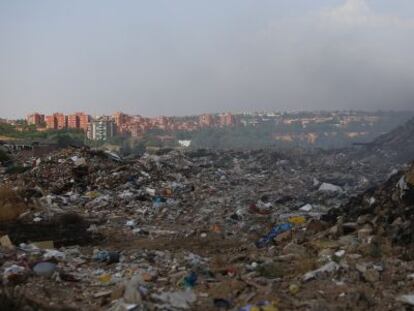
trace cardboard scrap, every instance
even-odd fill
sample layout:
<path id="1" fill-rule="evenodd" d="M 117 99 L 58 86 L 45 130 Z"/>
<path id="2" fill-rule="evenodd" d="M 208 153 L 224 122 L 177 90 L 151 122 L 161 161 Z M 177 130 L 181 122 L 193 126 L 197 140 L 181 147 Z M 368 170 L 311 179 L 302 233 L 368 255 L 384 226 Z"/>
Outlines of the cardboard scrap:
<path id="1" fill-rule="evenodd" d="M 0 238 L 0 245 L 4 247 L 11 248 L 13 247 L 13 244 L 10 239 L 8 235 L 5 235 Z"/>
<path id="2" fill-rule="evenodd" d="M 54 249 L 54 242 L 52 241 L 39 241 L 37 242 L 33 242 L 32 244 L 41 249 Z"/>

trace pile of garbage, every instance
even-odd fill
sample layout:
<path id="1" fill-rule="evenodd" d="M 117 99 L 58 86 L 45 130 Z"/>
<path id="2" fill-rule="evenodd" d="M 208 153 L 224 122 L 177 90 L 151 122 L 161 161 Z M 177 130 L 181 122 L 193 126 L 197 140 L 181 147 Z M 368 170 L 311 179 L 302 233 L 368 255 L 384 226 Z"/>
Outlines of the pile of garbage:
<path id="1" fill-rule="evenodd" d="M 401 252 L 401 242 L 410 243 L 409 232 L 413 177 L 412 171 L 394 174 L 394 170 L 403 168 L 390 163 L 360 161 L 340 151 L 287 152 L 283 153 L 263 150 L 239 152 L 202 150 L 189 152 L 170 150 L 124 159 L 112 153 L 88 149 L 66 148 L 39 158 L 16 158 L 16 162 L 32 163 L 25 172 L 0 174 L 0 185 L 25 207 L 10 218 L 0 222 L 0 265 L 4 287 L 24 289 L 25 301 L 43 310 L 63 308 L 82 310 L 337 310 L 369 308 L 381 309 L 383 305 L 398 308 L 405 306 L 414 285 L 413 270 L 406 252 Z M 391 179 L 381 186 L 373 187 L 391 175 Z M 4 210 L 15 210 L 10 203 Z M 397 229 L 391 233 L 390 228 L 397 224 Z"/>
<path id="2" fill-rule="evenodd" d="M 390 238 L 394 244 L 409 245 L 414 242 L 414 225 L 413 221 L 414 205 L 414 164 L 406 171 L 396 173 L 386 182 L 380 186 L 369 189 L 363 194 L 354 198 L 340 209 L 330 211 L 325 217 L 326 219 L 331 218 L 341 217 L 341 221 L 348 224 L 349 229 L 360 229 L 360 234 L 369 235 L 385 236 Z"/>
<path id="3" fill-rule="evenodd" d="M 412 161 L 414 152 L 414 119 L 411 119 L 403 125 L 379 137 L 372 142 L 366 145 L 361 152 L 359 156 L 362 156 L 378 158 L 382 160 L 402 163 Z"/>

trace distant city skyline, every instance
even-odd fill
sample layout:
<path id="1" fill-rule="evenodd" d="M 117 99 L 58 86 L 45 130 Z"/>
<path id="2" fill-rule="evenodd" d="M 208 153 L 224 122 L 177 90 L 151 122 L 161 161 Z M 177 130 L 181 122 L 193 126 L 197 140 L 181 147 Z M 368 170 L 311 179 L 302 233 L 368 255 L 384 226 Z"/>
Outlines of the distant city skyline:
<path id="1" fill-rule="evenodd" d="M 56 114 L 63 114 L 67 116 L 82 113 L 84 113 L 92 117 L 96 118 L 108 116 L 112 116 L 117 113 L 120 113 L 132 116 L 139 116 L 147 118 L 156 118 L 160 117 L 175 118 L 196 117 L 207 114 L 212 115 L 217 115 L 230 113 L 235 115 L 250 114 L 273 114 L 318 113 L 333 113 L 337 112 L 342 113 L 354 112 L 357 113 L 396 112 L 414 112 L 414 106 L 413 108 L 403 109 L 373 109 L 369 110 L 359 109 L 334 109 L 330 110 L 326 109 L 302 110 L 268 110 L 246 111 L 239 111 L 207 112 L 187 114 L 177 115 L 172 114 L 148 115 L 140 113 L 131 113 L 127 111 L 114 111 L 107 113 L 96 113 L 88 111 L 70 111 L 66 112 L 62 111 L 54 111 L 46 113 L 42 111 L 30 111 L 22 115 L 15 117 L 8 117 L 4 115 L 0 115 L 0 119 L 15 120 L 19 120 L 26 119 L 29 115 L 36 114 L 40 114 L 46 116 Z"/>
<path id="2" fill-rule="evenodd" d="M 141 1 L 123 0 L 57 1 L 49 0 L 27 1 L 0 1 L 0 117 L 14 118 L 23 117 L 27 112 L 38 111 L 48 114 L 55 112 L 92 111 L 98 115 L 121 111 L 149 116 L 180 116 L 219 112 L 268 111 L 355 110 L 408 110 L 414 107 L 414 60 L 412 56 L 414 31 L 414 2 L 410 0 L 279 0 L 247 0 L 205 1 L 183 0 L 179 2 L 161 0 Z"/>
<path id="3" fill-rule="evenodd" d="M 50 113 L 45 113 L 41 111 L 32 111 L 28 112 L 23 115 L 12 118 L 0 115 L 0 119 L 17 120 L 26 119 L 29 115 L 37 113 L 43 115 L 52 115 L 56 113 L 60 114 L 61 113 L 68 116 L 80 113 L 85 113 L 92 117 L 96 118 L 108 116 L 112 116 L 117 113 L 121 113 L 132 116 L 141 116 L 147 118 L 156 118 L 160 117 L 175 118 L 196 117 L 207 114 L 212 115 L 217 115 L 224 114 L 228 113 L 236 115 L 249 114 L 284 114 L 317 113 L 336 113 L 334 112 L 345 113 L 351 112 L 360 113 L 371 113 L 382 112 L 386 113 L 391 112 L 414 112 L 414 108 L 409 109 L 374 109 L 370 110 L 356 109 L 337 109 L 329 110 L 325 109 L 303 110 L 282 110 L 240 111 L 207 112 L 188 114 L 176 115 L 172 114 L 170 115 L 166 114 L 160 115 L 147 115 L 140 113 L 131 113 L 127 111 L 114 111 L 107 113 L 95 113 L 87 111 L 71 111 L 67 112 L 59 111 L 54 111 Z"/>

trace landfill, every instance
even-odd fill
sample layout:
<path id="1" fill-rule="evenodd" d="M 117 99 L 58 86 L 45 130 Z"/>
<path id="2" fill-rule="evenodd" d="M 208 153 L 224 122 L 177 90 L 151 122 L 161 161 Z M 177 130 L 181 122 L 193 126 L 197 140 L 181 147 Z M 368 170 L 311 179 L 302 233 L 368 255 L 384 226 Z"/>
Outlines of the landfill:
<path id="1" fill-rule="evenodd" d="M 17 152 L 13 157 L 15 164 L 24 167 L 24 171 L 9 173 L 4 168 L 0 172 L 0 237 L 1 305 L 10 310 L 300 310 L 409 310 L 414 304 L 414 218 L 414 166 L 390 161 L 381 161 L 341 151 L 259 151 L 163 150 L 123 159 L 115 154 L 87 148 L 66 148 L 35 158 Z"/>

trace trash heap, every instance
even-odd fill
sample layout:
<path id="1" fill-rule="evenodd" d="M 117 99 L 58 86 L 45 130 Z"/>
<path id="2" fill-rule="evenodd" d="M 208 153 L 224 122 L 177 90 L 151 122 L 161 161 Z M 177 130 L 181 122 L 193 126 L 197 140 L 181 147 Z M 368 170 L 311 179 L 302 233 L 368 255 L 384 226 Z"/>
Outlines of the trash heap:
<path id="1" fill-rule="evenodd" d="M 390 238 L 393 244 L 406 245 L 412 245 L 414 241 L 414 225 L 413 221 L 414 205 L 414 165 L 406 171 L 397 173 L 391 177 L 388 181 L 378 187 L 370 189 L 363 194 L 353 199 L 347 204 L 340 209 L 330 211 L 324 218 L 336 217 L 340 217 L 342 222 L 347 223 L 349 228 L 353 227 L 360 230 L 359 235 L 371 235 L 382 236 Z"/>
<path id="2" fill-rule="evenodd" d="M 342 152 L 292 152 L 280 153 L 263 150 L 242 152 L 201 150 L 189 152 L 168 150 L 124 160 L 113 153 L 88 149 L 67 148 L 40 158 L 19 158 L 15 160 L 32 164 L 22 173 L 0 173 L 0 186 L 8 196 L 0 196 L 0 212 L 6 216 L 0 222 L 0 263 L 3 285 L 0 296 L 15 301 L 17 295 L 24 295 L 25 310 L 54 310 L 58 309 L 95 310 L 299 310 L 393 309 L 406 307 L 414 286 L 413 267 L 408 249 L 403 246 L 411 243 L 412 170 L 395 174 L 382 186 L 372 187 L 400 167 L 385 163 L 360 161 Z M 16 288 L 23 291 L 16 293 L 9 290 Z"/>
<path id="3" fill-rule="evenodd" d="M 414 119 L 411 119 L 404 124 L 385 134 L 380 136 L 372 142 L 368 144 L 361 150 L 359 155 L 360 157 L 375 158 L 378 160 L 399 162 L 401 163 L 408 162 L 413 160 L 414 146 Z"/>

